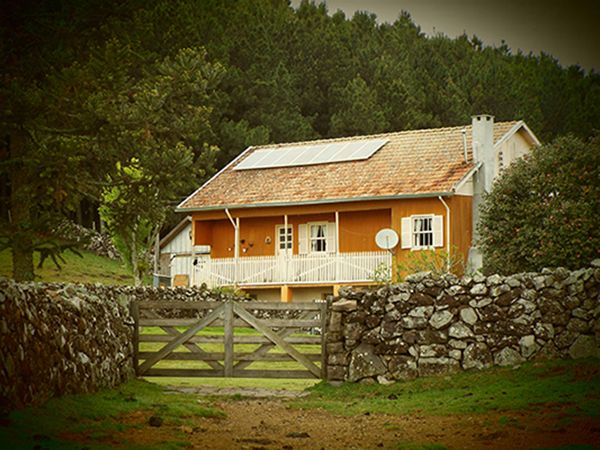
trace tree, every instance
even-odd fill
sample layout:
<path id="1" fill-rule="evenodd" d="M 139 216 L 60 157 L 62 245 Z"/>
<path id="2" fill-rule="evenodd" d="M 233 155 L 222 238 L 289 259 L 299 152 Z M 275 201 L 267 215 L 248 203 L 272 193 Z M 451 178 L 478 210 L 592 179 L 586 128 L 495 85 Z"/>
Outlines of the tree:
<path id="1" fill-rule="evenodd" d="M 545 267 L 561 266 L 574 269 L 584 266 L 599 256 L 600 242 L 600 216 L 598 212 L 598 200 L 600 196 L 600 136 L 586 142 L 571 136 L 556 139 L 553 143 L 534 149 L 530 156 L 519 160 L 509 166 L 496 183 L 481 208 L 480 241 L 484 256 L 484 271 L 488 273 L 495 272 L 506 274 L 525 271 L 538 271 Z"/>
<path id="2" fill-rule="evenodd" d="M 388 126 L 383 109 L 378 104 L 376 92 L 368 86 L 364 80 L 358 75 L 346 85 L 343 89 L 339 90 L 337 97 L 338 108 L 336 113 L 332 115 L 331 122 L 331 134 L 334 136 L 349 136 L 363 134 L 371 134 L 385 131 Z"/>
<path id="3" fill-rule="evenodd" d="M 102 26 L 117 17 L 125 20 L 131 12 L 114 1 L 99 2 L 90 0 L 79 2 L 77 6 L 64 2 L 14 2 L 4 8 L 0 20 L 0 105 L 0 145 L 2 156 L 0 163 L 0 176 L 9 180 L 10 196 L 8 203 L 9 214 L 0 219 L 0 248 L 11 248 L 14 278 L 18 280 L 34 280 L 33 254 L 36 250 L 46 254 L 51 250 L 53 255 L 62 249 L 62 245 L 52 245 L 49 234 L 61 214 L 73 209 L 89 186 L 90 178 L 101 176 L 106 165 L 101 163 L 88 170 L 98 160 L 93 148 L 85 148 L 91 129 L 84 127 L 79 119 L 74 119 L 73 101 L 85 98 L 85 80 L 77 77 L 78 71 L 62 72 L 86 55 L 91 44 L 103 40 L 106 27 Z M 128 6 L 135 11 L 135 1 Z"/>
<path id="4" fill-rule="evenodd" d="M 211 111 L 210 98 L 223 72 L 220 65 L 207 63 L 205 49 L 182 49 L 173 57 L 167 57 L 157 63 L 145 62 L 145 74 L 137 80 L 127 77 L 122 78 L 123 84 L 114 83 L 104 90 L 99 86 L 92 106 L 104 125 L 94 139 L 94 144 L 106 148 L 108 153 L 122 155 L 108 176 L 102 194 L 101 216 L 106 223 L 114 243 L 120 250 L 132 272 L 135 284 L 139 285 L 148 268 L 145 263 L 166 216 L 179 195 L 207 177 L 213 172 L 217 148 L 206 144 L 206 137 L 212 133 L 209 121 Z M 118 52 L 124 47 L 115 44 L 114 50 Z"/>

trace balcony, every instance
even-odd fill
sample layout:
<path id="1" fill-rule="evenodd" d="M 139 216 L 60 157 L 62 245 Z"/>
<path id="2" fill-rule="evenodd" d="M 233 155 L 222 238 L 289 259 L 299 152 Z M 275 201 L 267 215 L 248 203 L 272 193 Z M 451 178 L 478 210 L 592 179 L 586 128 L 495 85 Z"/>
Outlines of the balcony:
<path id="1" fill-rule="evenodd" d="M 321 284 L 341 284 L 373 281 L 377 269 L 382 266 L 391 267 L 392 259 L 390 252 L 359 252 L 357 253 L 287 255 L 212 259 L 208 257 L 198 257 L 192 273 L 192 284 L 197 285 L 204 283 L 210 287 L 234 285 L 244 286 L 279 285 L 285 284 L 294 285 Z"/>

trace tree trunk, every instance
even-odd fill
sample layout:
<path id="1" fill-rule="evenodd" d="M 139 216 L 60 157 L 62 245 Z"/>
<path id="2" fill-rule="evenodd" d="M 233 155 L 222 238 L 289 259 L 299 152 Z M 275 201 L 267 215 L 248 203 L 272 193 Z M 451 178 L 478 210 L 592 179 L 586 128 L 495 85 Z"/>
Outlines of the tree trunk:
<path id="1" fill-rule="evenodd" d="M 34 281 L 33 249 L 33 242 L 30 205 L 31 201 L 28 191 L 28 176 L 27 169 L 22 162 L 25 152 L 25 138 L 23 133 L 13 133 L 11 137 L 10 145 L 11 157 L 19 161 L 11 172 L 10 178 L 11 184 L 10 211 L 11 209 L 12 249 L 13 278 L 17 281 Z"/>
<path id="2" fill-rule="evenodd" d="M 131 233 L 131 261 L 134 283 L 135 286 L 141 286 L 141 280 L 139 272 L 138 256 L 137 251 L 138 253 L 137 246 L 137 239 L 136 230 L 137 226 L 135 226 Z"/>

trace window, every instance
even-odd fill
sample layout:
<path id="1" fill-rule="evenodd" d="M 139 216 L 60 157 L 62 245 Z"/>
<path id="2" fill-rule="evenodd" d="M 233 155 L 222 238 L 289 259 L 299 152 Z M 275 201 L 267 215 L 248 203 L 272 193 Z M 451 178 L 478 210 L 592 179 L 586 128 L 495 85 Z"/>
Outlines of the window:
<path id="1" fill-rule="evenodd" d="M 276 249 L 278 254 L 282 254 L 286 252 L 291 253 L 293 246 L 293 228 L 290 224 L 286 229 L 284 225 L 278 225 L 276 228 L 277 241 L 277 245 Z"/>
<path id="2" fill-rule="evenodd" d="M 316 223 L 314 224 L 310 224 L 310 252 L 316 253 L 319 252 L 327 252 L 327 224 L 320 224 Z"/>
<path id="3" fill-rule="evenodd" d="M 433 216 L 423 217 L 417 217 L 412 217 L 412 248 L 416 249 L 423 248 L 429 248 L 433 246 Z"/>
<path id="4" fill-rule="evenodd" d="M 504 169 L 505 167 L 504 159 L 504 155 L 503 151 L 499 151 L 498 154 L 498 166 L 497 164 L 498 169 L 497 171 L 499 175 Z"/>
<path id="5" fill-rule="evenodd" d="M 443 246 L 443 216 L 431 215 L 416 215 L 408 217 L 403 217 L 401 223 L 402 233 L 402 248 L 414 250 L 430 249 Z"/>

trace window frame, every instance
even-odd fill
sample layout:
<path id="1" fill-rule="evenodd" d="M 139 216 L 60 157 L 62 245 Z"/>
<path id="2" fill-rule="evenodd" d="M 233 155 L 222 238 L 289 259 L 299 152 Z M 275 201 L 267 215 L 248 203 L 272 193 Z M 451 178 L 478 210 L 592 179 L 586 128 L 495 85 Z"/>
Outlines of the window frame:
<path id="1" fill-rule="evenodd" d="M 307 245 L 309 254 L 327 254 L 329 245 L 328 232 L 328 227 L 329 223 L 325 221 L 318 222 L 307 222 Z M 312 237 L 312 226 L 321 226 L 323 230 L 324 236 L 322 237 Z M 313 250 L 313 241 L 320 241 L 324 242 L 324 250 Z"/>
<path id="2" fill-rule="evenodd" d="M 411 222 L 411 251 L 426 250 L 435 250 L 434 244 L 435 240 L 434 232 L 434 214 L 423 214 L 421 215 L 414 215 L 410 216 Z M 422 220 L 425 219 L 429 219 L 430 229 L 426 231 L 415 231 L 415 224 L 417 220 Z M 416 242 L 419 235 L 423 236 L 430 235 L 430 245 L 421 245 Z"/>
<path id="3" fill-rule="evenodd" d="M 287 227 L 289 232 L 281 234 L 281 230 L 285 229 L 285 224 L 278 224 L 275 228 L 275 233 L 276 237 L 275 241 L 276 247 L 276 255 L 288 254 L 288 255 L 293 253 L 293 248 L 294 239 L 293 241 L 294 234 L 293 225 L 288 223 Z M 285 244 L 285 248 L 281 248 L 281 244 Z M 281 237 L 285 237 L 285 239 L 281 241 Z"/>

